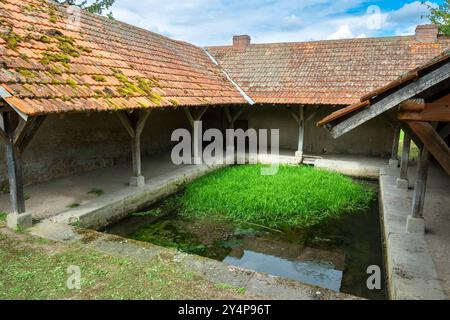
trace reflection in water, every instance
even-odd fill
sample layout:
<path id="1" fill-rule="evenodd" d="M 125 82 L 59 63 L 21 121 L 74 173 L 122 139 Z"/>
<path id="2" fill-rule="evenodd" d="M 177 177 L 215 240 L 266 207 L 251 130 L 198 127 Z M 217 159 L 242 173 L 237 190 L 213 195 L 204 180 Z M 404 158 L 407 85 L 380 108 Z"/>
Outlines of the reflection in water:
<path id="1" fill-rule="evenodd" d="M 231 256 L 226 257 L 222 262 L 235 266 L 286 278 L 300 281 L 304 283 L 318 286 L 340 292 L 343 271 L 335 270 L 333 265 L 327 262 L 315 261 L 292 261 L 285 259 L 248 250 L 243 250 L 243 255 L 239 258 Z"/>
<path id="2" fill-rule="evenodd" d="M 175 209 L 172 215 L 159 219 L 153 217 L 131 216 L 118 223 L 107 228 L 105 232 L 178 249 L 182 251 L 203 256 L 222 261 L 228 264 L 295 280 L 333 290 L 343 292 L 370 299 L 386 299 L 384 290 L 368 290 L 366 283 L 368 276 L 366 272 L 368 266 L 379 265 L 383 271 L 382 246 L 379 219 L 378 201 L 374 201 L 371 208 L 364 212 L 342 216 L 322 225 L 302 230 L 285 230 L 281 233 L 273 233 L 244 224 L 240 225 L 208 220 L 191 220 L 178 216 Z"/>

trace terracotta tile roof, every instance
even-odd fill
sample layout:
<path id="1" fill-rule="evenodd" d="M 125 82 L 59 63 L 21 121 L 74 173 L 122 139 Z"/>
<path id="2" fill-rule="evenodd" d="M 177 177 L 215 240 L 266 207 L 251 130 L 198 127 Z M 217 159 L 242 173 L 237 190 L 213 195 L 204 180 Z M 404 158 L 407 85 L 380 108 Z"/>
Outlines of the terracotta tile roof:
<path id="1" fill-rule="evenodd" d="M 341 109 L 330 114 L 318 122 L 316 126 L 320 127 L 326 125 L 334 121 L 340 120 L 340 119 L 356 112 L 366 107 L 370 108 L 371 104 L 376 103 L 381 97 L 385 97 L 386 95 L 396 91 L 422 76 L 443 65 L 450 62 L 450 50 L 447 49 L 440 55 L 430 60 L 426 63 L 403 74 L 393 81 L 382 87 L 376 89 L 360 98 L 360 100 L 356 103 Z"/>
<path id="2" fill-rule="evenodd" d="M 209 51 L 237 84 L 253 99 L 258 103 L 318 104 L 323 105 L 346 105 L 357 103 L 361 96 L 392 81 L 405 72 L 425 63 L 442 52 L 446 47 L 450 46 L 450 38 L 440 36 L 437 43 L 421 43 L 416 41 L 414 35 L 404 37 L 374 38 L 293 43 L 265 44 L 253 44 L 237 47 L 230 46 L 210 47 Z"/>
<path id="3" fill-rule="evenodd" d="M 186 106 L 245 103 L 244 99 L 202 49 L 184 42 L 172 40 L 166 37 L 123 23 L 81 11 L 80 28 L 77 29 L 64 6 L 56 5 L 46 0 L 1 0 L 0 5 L 0 84 L 14 95 L 7 100 L 21 111 L 29 115 L 96 110 L 108 110 L 179 105 Z"/>

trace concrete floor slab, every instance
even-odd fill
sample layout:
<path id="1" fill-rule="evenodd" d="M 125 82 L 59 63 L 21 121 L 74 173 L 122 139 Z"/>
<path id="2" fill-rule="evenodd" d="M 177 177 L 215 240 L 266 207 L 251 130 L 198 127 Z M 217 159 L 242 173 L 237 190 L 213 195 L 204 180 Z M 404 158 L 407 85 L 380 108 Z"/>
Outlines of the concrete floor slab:
<path id="1" fill-rule="evenodd" d="M 396 181 L 400 171 L 396 168 L 382 168 L 380 176 L 380 207 L 382 212 L 384 236 L 386 243 L 386 266 L 388 277 L 389 292 L 392 299 L 424 299 L 439 300 L 449 298 L 448 293 L 450 270 L 450 253 L 448 249 L 450 242 L 450 224 L 441 216 L 438 223 L 436 212 L 445 210 L 449 217 L 450 194 L 442 195 L 442 188 L 450 191 L 450 178 L 436 166 L 431 166 L 424 212 L 427 234 L 413 233 L 408 233 L 406 229 L 407 218 L 411 211 L 411 207 L 413 190 L 400 189 L 396 188 Z M 409 181 L 415 181 L 415 168 L 411 167 Z M 430 233 L 430 228 L 436 231 Z"/>

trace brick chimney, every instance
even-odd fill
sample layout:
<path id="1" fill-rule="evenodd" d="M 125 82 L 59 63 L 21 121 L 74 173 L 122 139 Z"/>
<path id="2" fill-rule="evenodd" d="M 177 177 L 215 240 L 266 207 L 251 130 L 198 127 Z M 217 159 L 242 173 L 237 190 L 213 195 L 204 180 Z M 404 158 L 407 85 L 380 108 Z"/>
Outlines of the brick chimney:
<path id="1" fill-rule="evenodd" d="M 236 35 L 234 36 L 233 37 L 233 47 L 237 49 L 243 49 L 250 45 L 251 41 L 251 37 L 248 35 Z"/>
<path id="2" fill-rule="evenodd" d="M 416 28 L 415 38 L 417 42 L 426 43 L 436 43 L 438 38 L 438 26 L 437 26 L 433 24 L 428 24 L 426 25 L 418 25 Z"/>

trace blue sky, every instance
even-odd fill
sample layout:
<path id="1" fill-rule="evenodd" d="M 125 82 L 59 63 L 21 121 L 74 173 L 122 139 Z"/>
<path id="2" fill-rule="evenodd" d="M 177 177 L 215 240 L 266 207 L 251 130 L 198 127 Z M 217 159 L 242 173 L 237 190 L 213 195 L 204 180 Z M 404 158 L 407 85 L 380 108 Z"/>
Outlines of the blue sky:
<path id="1" fill-rule="evenodd" d="M 302 41 L 343 38 L 414 34 L 415 25 L 426 23 L 421 17 L 427 14 L 427 10 L 420 1 L 380 0 L 367 1 L 363 0 L 138 0 L 117 0 L 112 10 L 116 19 L 177 39 L 187 41 L 201 46 L 230 44 L 233 34 L 250 34 L 253 43 Z M 432 1 L 428 3 L 434 5 L 440 1 Z"/>

